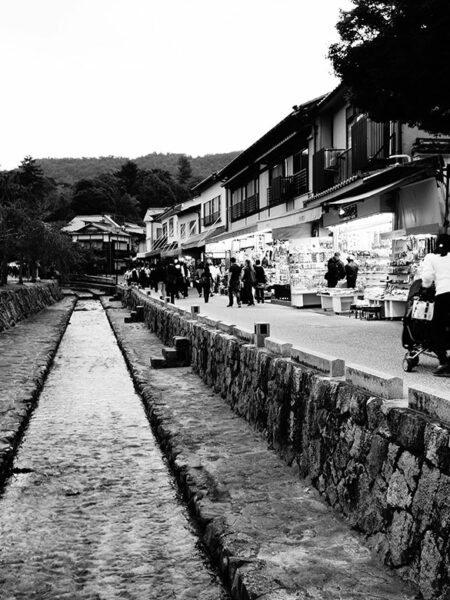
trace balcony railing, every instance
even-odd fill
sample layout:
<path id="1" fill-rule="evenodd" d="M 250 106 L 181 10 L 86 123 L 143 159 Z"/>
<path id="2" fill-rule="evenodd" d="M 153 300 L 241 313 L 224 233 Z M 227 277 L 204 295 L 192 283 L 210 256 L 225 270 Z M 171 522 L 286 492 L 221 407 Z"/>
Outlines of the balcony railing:
<path id="1" fill-rule="evenodd" d="M 390 136 L 389 123 L 377 123 L 366 117 L 352 125 L 352 160 L 354 172 L 369 170 L 384 165 L 384 161 L 391 154 L 395 154 L 395 132 Z"/>
<path id="2" fill-rule="evenodd" d="M 204 227 L 215 224 L 215 223 L 219 223 L 221 219 L 221 215 L 219 210 L 215 212 L 210 214 L 211 215 L 206 215 L 203 219 L 203 225 Z"/>
<path id="3" fill-rule="evenodd" d="M 323 148 L 313 155 L 313 192 L 316 194 L 326 190 L 348 179 L 359 172 L 363 172 L 380 168 L 386 165 L 386 160 L 390 154 L 395 153 L 395 132 L 390 134 L 389 123 L 377 123 L 366 117 L 353 124 L 351 133 L 352 141 L 352 147 L 347 149 Z"/>
<path id="4" fill-rule="evenodd" d="M 313 193 L 319 193 L 331 187 L 337 183 L 337 174 L 339 170 L 339 156 L 346 150 L 331 148 L 323 148 L 313 155 Z"/>
<path id="5" fill-rule="evenodd" d="M 308 173 L 307 169 L 303 169 L 291 176 L 285 177 L 277 177 L 272 180 L 272 185 L 267 190 L 268 206 L 274 206 L 283 203 L 303 194 L 308 192 Z"/>
<path id="6" fill-rule="evenodd" d="M 229 210 L 230 220 L 233 221 L 239 220 L 241 218 L 257 213 L 259 210 L 259 194 L 255 194 L 238 203 L 231 206 Z"/>

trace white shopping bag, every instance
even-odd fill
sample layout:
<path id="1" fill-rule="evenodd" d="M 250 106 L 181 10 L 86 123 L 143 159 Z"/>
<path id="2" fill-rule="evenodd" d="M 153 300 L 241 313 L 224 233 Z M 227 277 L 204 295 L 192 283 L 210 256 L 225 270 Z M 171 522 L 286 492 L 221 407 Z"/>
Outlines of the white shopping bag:
<path id="1" fill-rule="evenodd" d="M 411 317 L 415 319 L 431 321 L 433 317 L 434 309 L 434 302 L 422 301 L 418 299 L 414 299 L 413 304 L 412 313 Z"/>

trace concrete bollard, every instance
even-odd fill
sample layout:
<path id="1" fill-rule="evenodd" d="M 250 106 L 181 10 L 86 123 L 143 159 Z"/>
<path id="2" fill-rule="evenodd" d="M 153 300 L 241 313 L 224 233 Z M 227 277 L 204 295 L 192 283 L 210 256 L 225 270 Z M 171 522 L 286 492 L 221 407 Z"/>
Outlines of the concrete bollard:
<path id="1" fill-rule="evenodd" d="M 270 325 L 271 324 L 267 323 L 258 322 L 254 324 L 255 343 L 256 347 L 264 347 L 264 342 L 265 338 L 270 336 Z"/>
<path id="2" fill-rule="evenodd" d="M 198 305 L 193 305 L 195 306 L 191 306 L 191 314 L 193 317 L 197 317 L 200 313 L 200 306 Z"/>

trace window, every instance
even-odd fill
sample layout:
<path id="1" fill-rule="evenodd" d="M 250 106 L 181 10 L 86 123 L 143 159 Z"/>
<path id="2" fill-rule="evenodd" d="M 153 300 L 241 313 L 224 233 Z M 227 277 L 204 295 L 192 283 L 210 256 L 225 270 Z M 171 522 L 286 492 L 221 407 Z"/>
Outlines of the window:
<path id="1" fill-rule="evenodd" d="M 269 174 L 269 180 L 270 182 L 275 178 L 284 176 L 284 163 L 280 163 L 282 164 L 275 165 L 270 169 Z"/>
<path id="2" fill-rule="evenodd" d="M 167 227 L 167 223 L 164 223 L 163 226 L 163 236 L 166 237 L 167 237 L 168 228 Z"/>
<path id="3" fill-rule="evenodd" d="M 181 238 L 185 238 L 186 236 L 186 223 L 181 223 L 180 226 L 180 236 Z"/>
<path id="4" fill-rule="evenodd" d="M 352 148 L 352 128 L 355 123 L 360 120 L 364 116 L 358 112 L 356 108 L 350 106 L 346 108 L 346 148 Z"/>
<path id="5" fill-rule="evenodd" d="M 219 221 L 220 221 L 221 201 L 221 197 L 220 195 L 207 202 L 203 205 L 204 225 L 205 226 L 211 225 Z"/>
<path id="6" fill-rule="evenodd" d="M 251 180 L 247 183 L 245 190 L 246 194 L 246 198 L 249 198 L 259 193 L 259 180 L 260 179 L 256 178 Z"/>
<path id="7" fill-rule="evenodd" d="M 308 168 L 308 150 L 307 148 L 293 155 L 293 173 L 295 174 L 303 170 Z"/>
<path id="8" fill-rule="evenodd" d="M 197 234 L 197 221 L 195 220 L 193 220 L 189 222 L 189 236 L 192 236 Z"/>
<path id="9" fill-rule="evenodd" d="M 169 234 L 168 232 L 169 237 L 172 237 L 174 234 L 174 219 L 173 217 L 169 219 Z"/>
<path id="10" fill-rule="evenodd" d="M 240 203 L 242 198 L 242 188 L 238 188 L 232 191 L 231 199 L 231 202 L 232 206 L 236 205 Z"/>

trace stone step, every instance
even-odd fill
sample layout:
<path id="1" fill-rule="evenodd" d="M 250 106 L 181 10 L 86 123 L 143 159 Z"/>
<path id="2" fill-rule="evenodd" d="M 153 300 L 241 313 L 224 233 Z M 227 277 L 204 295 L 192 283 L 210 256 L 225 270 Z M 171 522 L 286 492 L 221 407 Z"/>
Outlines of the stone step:
<path id="1" fill-rule="evenodd" d="M 151 357 L 150 359 L 150 363 L 152 368 L 155 369 L 167 368 L 167 363 L 165 359 L 161 357 Z"/>
<path id="2" fill-rule="evenodd" d="M 178 362 L 183 359 L 183 355 L 178 352 L 177 349 L 171 348 L 162 348 L 162 354 L 164 358 L 167 362 Z"/>

